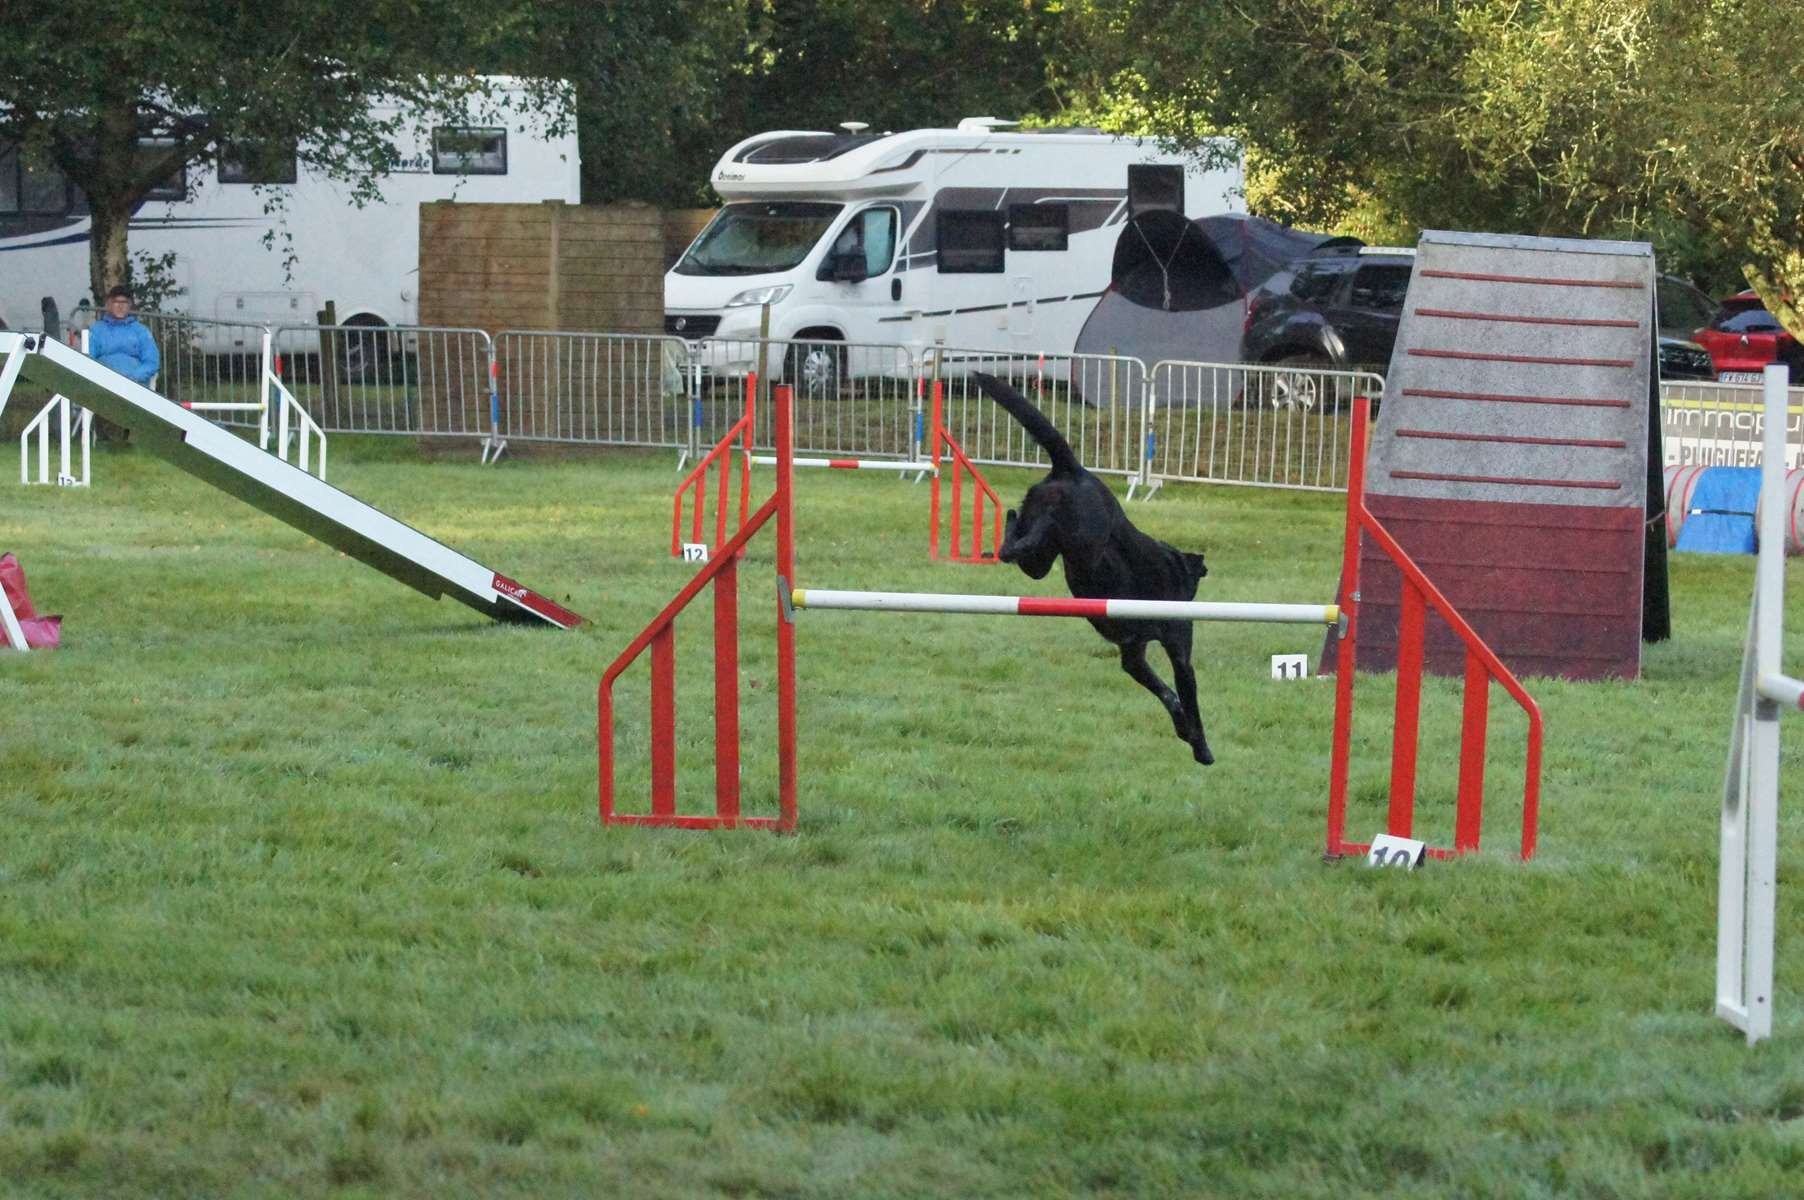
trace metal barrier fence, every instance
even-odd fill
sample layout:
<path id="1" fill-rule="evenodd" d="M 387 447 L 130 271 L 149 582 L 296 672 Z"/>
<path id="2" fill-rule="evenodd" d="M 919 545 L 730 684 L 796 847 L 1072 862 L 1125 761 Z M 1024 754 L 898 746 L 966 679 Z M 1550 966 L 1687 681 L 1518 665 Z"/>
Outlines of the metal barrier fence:
<path id="1" fill-rule="evenodd" d="M 793 339 L 768 339 L 761 354 L 758 339 L 703 339 L 689 345 L 695 447 L 709 447 L 719 440 L 743 412 L 743 381 L 747 372 L 762 367 L 774 382 L 790 382 L 794 390 L 794 435 L 796 453 L 915 460 L 920 454 L 924 434 L 919 364 L 907 346 Z M 774 413 L 756 413 L 753 444 L 762 450 L 775 447 Z"/>
<path id="2" fill-rule="evenodd" d="M 939 379 L 945 387 L 944 420 L 948 431 L 974 462 L 1029 467 L 1046 465 L 1045 454 L 1023 429 L 975 386 L 969 375 L 978 372 L 994 375 L 1026 395 L 1064 435 L 1083 464 L 1099 473 L 1137 475 L 1142 471 L 1147 368 L 1139 359 L 1108 355 L 1023 353 L 933 346 L 923 355 L 922 372 L 930 380 Z"/>
<path id="3" fill-rule="evenodd" d="M 488 333 L 475 329 L 409 326 L 342 326 L 290 325 L 271 328 L 275 355 L 280 359 L 278 377 L 323 430 L 334 433 L 483 436 L 489 431 L 491 365 L 495 354 Z"/>
<path id="4" fill-rule="evenodd" d="M 1352 402 L 1356 396 L 1381 397 L 1384 382 L 1376 373 L 1166 360 L 1153 366 L 1148 397 L 1149 421 L 1144 482 L 1152 487 L 1167 481 L 1209 482 L 1316 490 L 1345 490 L 1347 476 L 1346 451 Z"/>
<path id="5" fill-rule="evenodd" d="M 1354 395 L 1381 395 L 1382 378 L 1372 373 L 1232 363 L 1164 361 L 1151 366 L 1129 357 L 785 339 L 680 339 L 658 335 L 509 331 L 492 338 L 477 329 L 255 324 L 148 311 L 139 314 L 163 353 L 158 389 L 175 400 L 202 406 L 257 403 L 264 333 L 270 333 L 282 380 L 316 423 L 327 432 L 487 438 L 494 419 L 503 437 L 531 441 L 676 448 L 688 459 L 715 442 L 743 413 L 743 377 L 757 367 L 795 385 L 796 450 L 804 453 L 914 461 L 921 456 L 928 388 L 941 380 L 947 430 L 979 464 L 1043 466 L 1046 457 L 1021 428 L 974 387 L 968 375 L 981 370 L 1006 380 L 1039 405 L 1091 470 L 1132 478 L 1132 490 L 1178 481 L 1324 490 L 1345 488 L 1348 414 Z M 1759 461 L 1759 387 L 1710 382 L 1662 383 L 1667 464 L 1753 465 Z M 1788 466 L 1804 466 L 1804 387 L 1789 392 Z M 221 423 L 256 426 L 258 413 L 214 409 Z M 758 413 L 754 445 L 772 446 L 772 414 Z"/>
<path id="6" fill-rule="evenodd" d="M 155 339 L 161 360 L 155 388 L 160 394 L 179 402 L 202 405 L 259 405 L 266 327 L 259 323 L 215 320 L 147 310 L 136 314 Z M 206 410 L 217 423 L 254 428 L 259 424 L 259 414 L 248 410 Z"/>
<path id="7" fill-rule="evenodd" d="M 689 351 L 680 339 L 651 335 L 507 331 L 499 334 L 496 347 L 502 437 L 531 441 L 552 441 L 629 446 L 682 447 L 689 445 Z"/>

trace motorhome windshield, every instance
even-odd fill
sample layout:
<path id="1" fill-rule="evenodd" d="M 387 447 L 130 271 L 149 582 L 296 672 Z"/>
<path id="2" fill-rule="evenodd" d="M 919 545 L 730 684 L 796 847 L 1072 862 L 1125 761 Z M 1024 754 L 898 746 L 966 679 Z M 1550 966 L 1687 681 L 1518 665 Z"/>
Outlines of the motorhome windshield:
<path id="1" fill-rule="evenodd" d="M 764 274 L 788 270 L 798 265 L 821 238 L 843 206 L 838 204 L 799 202 L 759 202 L 727 204 L 674 268 L 678 274 L 711 276 Z"/>

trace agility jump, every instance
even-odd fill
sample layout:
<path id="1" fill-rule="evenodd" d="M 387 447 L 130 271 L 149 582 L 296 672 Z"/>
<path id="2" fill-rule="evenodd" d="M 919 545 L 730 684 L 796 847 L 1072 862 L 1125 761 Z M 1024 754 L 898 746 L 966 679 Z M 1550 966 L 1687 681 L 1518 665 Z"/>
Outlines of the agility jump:
<path id="1" fill-rule="evenodd" d="M 948 562 L 994 564 L 1002 533 L 1003 505 L 992 487 L 947 430 L 943 421 L 944 387 L 940 380 L 931 382 L 931 418 L 926 435 L 925 456 L 907 460 L 790 456 L 790 468 L 883 471 L 932 477 L 929 505 L 929 558 L 941 559 L 943 543 Z M 755 372 L 746 374 L 744 413 L 680 483 L 674 497 L 670 556 L 682 558 L 685 511 L 689 508 L 689 542 L 708 544 L 710 555 L 717 554 L 728 537 L 734 485 L 734 461 L 737 457 L 738 509 L 736 529 L 744 526 L 750 512 L 750 466 L 779 466 L 779 455 L 753 454 L 752 445 L 759 380 Z M 716 474 L 712 540 L 705 533 L 710 471 Z M 942 478 L 949 474 L 949 504 L 942 504 Z M 917 411 L 917 456 L 923 451 L 919 445 L 921 412 Z"/>
<path id="2" fill-rule="evenodd" d="M 1541 719 L 1533 700 L 1363 506 L 1363 471 L 1370 404 L 1363 396 L 1355 402 L 1342 594 L 1339 604 L 1225 604 L 839 591 L 793 587 L 795 576 L 791 399 L 788 387 L 775 388 L 777 489 L 604 672 L 597 691 L 599 806 L 602 823 L 698 828 L 749 827 L 793 831 L 797 818 L 795 612 L 810 609 L 899 610 L 1162 620 L 1272 620 L 1329 625 L 1340 635 L 1329 800 L 1328 856 L 1358 854 L 1368 847 L 1344 839 L 1349 776 L 1361 537 L 1370 537 L 1398 566 L 1406 582 L 1386 832 L 1408 838 L 1412 833 L 1424 615 L 1430 608 L 1445 617 L 1469 647 L 1454 847 L 1428 849 L 1440 859 L 1478 850 L 1488 685 L 1494 678 L 1522 705 L 1529 719 L 1520 856 L 1533 856 L 1539 791 Z M 737 566 L 746 542 L 772 521 L 776 524 L 778 813 L 774 818 L 741 815 L 738 700 Z M 713 585 L 716 803 L 713 813 L 678 813 L 675 793 L 675 619 L 708 586 Z M 622 813 L 616 805 L 613 688 L 619 676 L 649 649 L 651 653 L 650 812 Z"/>

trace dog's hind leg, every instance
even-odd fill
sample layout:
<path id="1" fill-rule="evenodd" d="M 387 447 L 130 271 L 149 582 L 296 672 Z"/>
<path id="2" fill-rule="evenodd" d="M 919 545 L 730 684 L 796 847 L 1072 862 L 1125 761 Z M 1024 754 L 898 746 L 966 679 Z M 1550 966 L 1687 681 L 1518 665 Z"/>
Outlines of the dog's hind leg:
<path id="1" fill-rule="evenodd" d="M 1175 733 L 1181 739 L 1192 745 L 1194 758 L 1205 765 L 1213 762 L 1196 716 L 1194 674 L 1189 671 L 1187 660 L 1177 675 L 1181 689 L 1187 686 L 1189 697 L 1188 707 L 1179 692 L 1164 683 L 1145 659 L 1146 643 L 1138 640 L 1121 644 L 1120 661 L 1123 671 L 1158 698 L 1172 719 Z M 1179 661 L 1174 657 L 1174 668 Z"/>
<path id="2" fill-rule="evenodd" d="M 1215 760 L 1206 738 L 1197 697 L 1195 675 L 1190 656 L 1191 644 L 1190 627 L 1185 625 L 1180 634 L 1160 639 L 1172 666 L 1177 698 L 1182 710 L 1183 718 L 1174 713 L 1174 724 L 1178 724 L 1177 735 L 1192 746 L 1194 760 L 1203 765 L 1211 765 Z"/>

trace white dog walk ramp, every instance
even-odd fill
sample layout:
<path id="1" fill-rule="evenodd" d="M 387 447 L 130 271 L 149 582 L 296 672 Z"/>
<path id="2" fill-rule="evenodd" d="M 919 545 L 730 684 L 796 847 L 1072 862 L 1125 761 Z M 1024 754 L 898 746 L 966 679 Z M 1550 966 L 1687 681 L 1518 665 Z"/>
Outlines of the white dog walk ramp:
<path id="1" fill-rule="evenodd" d="M 108 419 L 131 429 L 144 448 L 203 480 L 431 597 L 448 596 L 498 619 L 546 623 L 565 629 L 580 623 L 582 618 L 527 588 L 293 466 L 227 430 L 53 340 L 34 335 L 0 332 L 0 412 L 20 379 L 63 394 Z"/>

